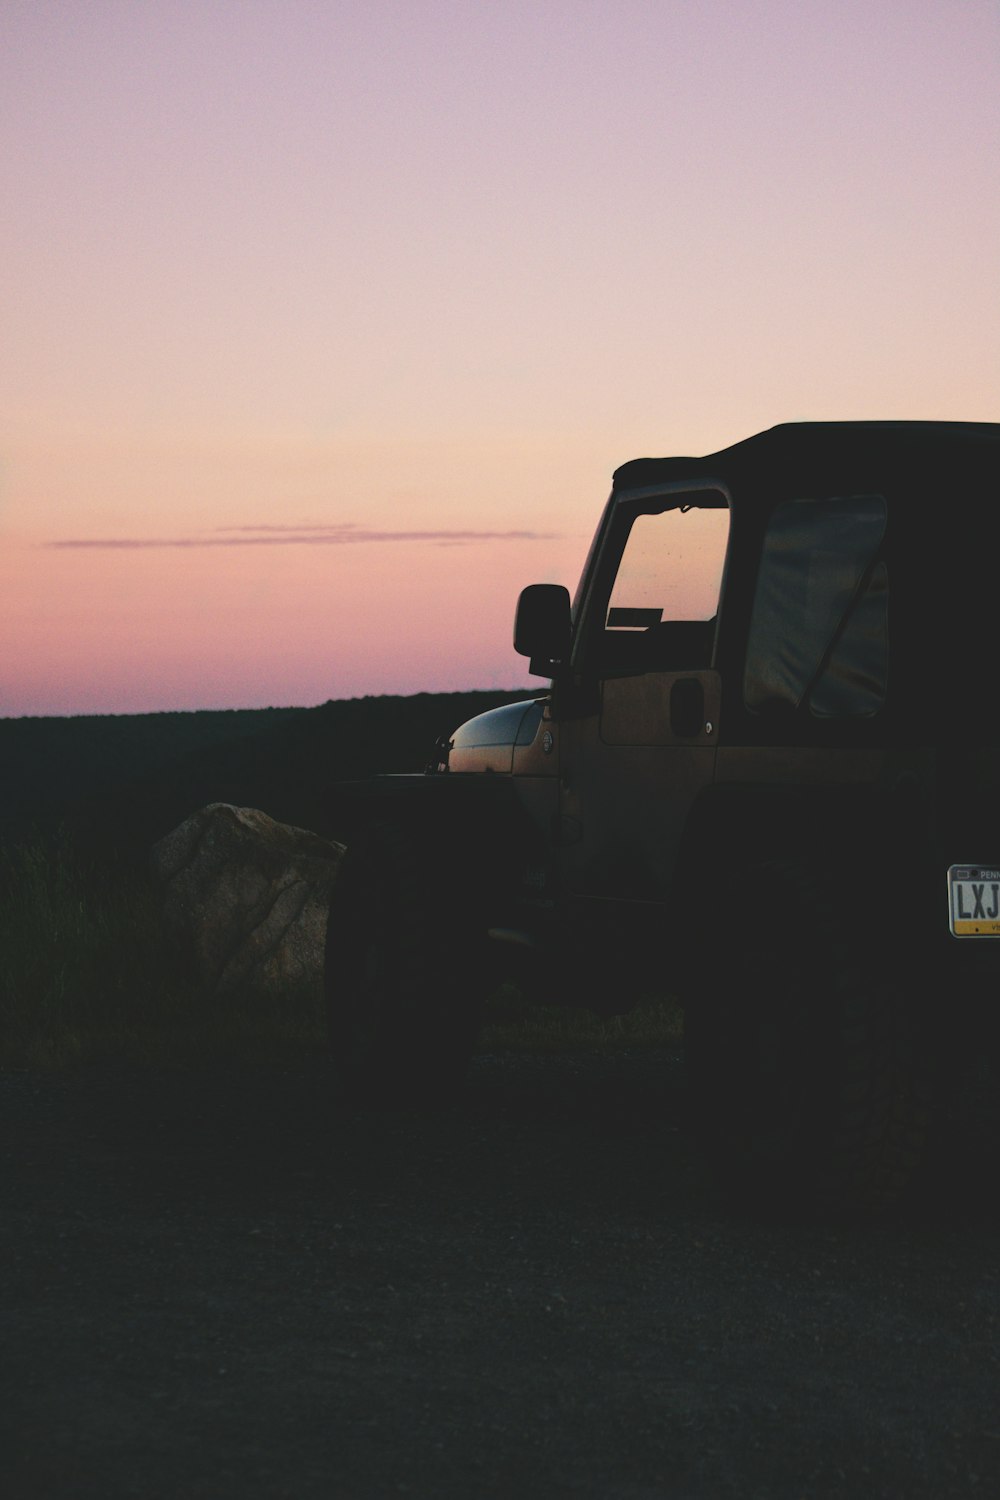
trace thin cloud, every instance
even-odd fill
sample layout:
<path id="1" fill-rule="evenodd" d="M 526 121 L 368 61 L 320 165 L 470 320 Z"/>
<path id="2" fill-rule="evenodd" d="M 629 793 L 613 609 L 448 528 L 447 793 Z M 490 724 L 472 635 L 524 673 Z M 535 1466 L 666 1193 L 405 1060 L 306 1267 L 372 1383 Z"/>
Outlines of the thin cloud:
<path id="1" fill-rule="evenodd" d="M 208 535 L 158 538 L 132 538 L 128 537 L 59 539 L 43 544 L 48 548 L 90 550 L 99 549 L 122 550 L 222 548 L 291 545 L 351 545 L 363 543 L 418 543 L 436 545 L 459 545 L 490 541 L 530 541 L 554 539 L 556 534 L 526 530 L 491 531 L 478 529 L 387 531 L 359 527 L 354 522 L 320 526 L 272 525 L 225 527 Z"/>
<path id="2" fill-rule="evenodd" d="M 213 533 L 248 533 L 285 534 L 304 533 L 315 534 L 338 533 L 357 530 L 357 524 L 352 522 L 333 523 L 257 524 L 233 526 L 225 526 L 212 528 Z"/>

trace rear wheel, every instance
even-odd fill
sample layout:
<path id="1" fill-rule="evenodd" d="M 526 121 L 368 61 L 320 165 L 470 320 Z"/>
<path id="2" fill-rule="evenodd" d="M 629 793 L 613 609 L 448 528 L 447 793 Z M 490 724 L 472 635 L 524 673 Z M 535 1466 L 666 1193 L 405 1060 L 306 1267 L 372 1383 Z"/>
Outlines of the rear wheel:
<path id="1" fill-rule="evenodd" d="M 713 900 L 720 926 L 702 930 L 697 988 L 687 1008 L 686 1047 L 693 1119 L 708 1155 L 729 1188 L 748 1200 L 814 1209 L 862 1208 L 888 1204 L 900 1195 L 919 1163 L 923 1112 L 914 1088 L 907 1019 L 902 1013 L 878 944 L 870 940 L 836 878 L 803 859 L 766 860 L 727 878 Z"/>
<path id="2" fill-rule="evenodd" d="M 437 1102 L 462 1082 L 479 1029 L 484 989 L 483 938 L 477 928 L 474 896 L 467 890 L 454 890 L 464 874 L 441 851 L 408 827 L 375 822 L 360 832 L 346 853 L 331 903 L 325 957 L 325 992 L 332 1063 L 342 1094 L 353 1104 L 389 1107 Z"/>

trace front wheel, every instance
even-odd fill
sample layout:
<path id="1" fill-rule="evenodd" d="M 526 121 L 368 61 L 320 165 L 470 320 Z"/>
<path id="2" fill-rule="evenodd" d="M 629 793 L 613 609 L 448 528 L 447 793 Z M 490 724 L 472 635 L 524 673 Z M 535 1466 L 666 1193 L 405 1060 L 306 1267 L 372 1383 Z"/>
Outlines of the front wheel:
<path id="1" fill-rule="evenodd" d="M 870 1208 L 894 1202 L 912 1177 L 920 1158 L 923 1111 L 914 1086 L 910 1041 L 914 1017 L 904 1015 L 880 946 L 872 938 L 834 875 L 801 858 L 765 860 L 729 875 L 712 900 L 720 925 L 714 934 L 703 927 L 695 986 L 686 1011 L 686 1048 L 692 1118 L 707 1154 L 728 1187 L 747 1201 L 806 1209 Z"/>
<path id="2" fill-rule="evenodd" d="M 359 833 L 345 854 L 331 903 L 326 946 L 324 982 L 332 1065 L 342 1094 L 351 1104 L 384 1107 L 433 1104 L 449 1094 L 463 1079 L 479 1029 L 484 992 L 483 964 L 472 891 L 453 889 L 455 873 L 439 848 L 434 852 L 430 835 L 425 848 L 415 831 L 389 823 L 373 823 Z"/>

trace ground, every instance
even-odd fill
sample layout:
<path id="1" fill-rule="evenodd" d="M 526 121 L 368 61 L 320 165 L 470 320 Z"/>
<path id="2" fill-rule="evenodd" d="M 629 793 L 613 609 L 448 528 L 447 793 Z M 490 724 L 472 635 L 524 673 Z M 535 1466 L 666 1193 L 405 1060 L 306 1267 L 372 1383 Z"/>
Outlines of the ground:
<path id="1" fill-rule="evenodd" d="M 682 1131 L 683 1064 L 672 1051 L 639 1051 L 610 1057 L 481 1055 L 464 1094 L 442 1114 L 342 1118 L 323 1063 L 147 1072 L 96 1068 L 63 1076 L 9 1075 L 0 1080 L 3 1116 L 0 1245 L 0 1438 L 6 1496 L 20 1497 L 233 1497 L 599 1497 L 604 1500 L 710 1497 L 945 1496 L 996 1493 L 1000 1478 L 1000 1277 L 995 1172 L 974 1123 L 955 1125 L 913 1204 L 896 1220 L 842 1227 L 759 1221 L 719 1200 Z"/>

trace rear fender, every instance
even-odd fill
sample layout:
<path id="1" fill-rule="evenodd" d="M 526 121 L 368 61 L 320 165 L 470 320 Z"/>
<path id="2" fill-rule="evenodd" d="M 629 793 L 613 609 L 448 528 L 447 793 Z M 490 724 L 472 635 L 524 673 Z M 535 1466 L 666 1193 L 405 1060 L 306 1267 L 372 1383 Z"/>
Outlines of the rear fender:
<path id="1" fill-rule="evenodd" d="M 697 802 L 685 828 L 671 902 L 680 939 L 678 953 L 685 991 L 697 994 L 697 971 L 708 960 L 703 934 L 714 925 L 719 941 L 725 941 L 725 912 L 717 913 L 717 926 L 705 918 L 711 906 L 713 880 L 735 868 L 753 870 L 773 859 L 802 858 L 814 864 L 827 876 L 857 936 L 871 949 L 873 960 L 918 965 L 931 959 L 935 943 L 933 862 L 925 823 L 908 797 L 887 793 L 886 787 L 765 788 L 726 785 L 709 788 Z"/>

